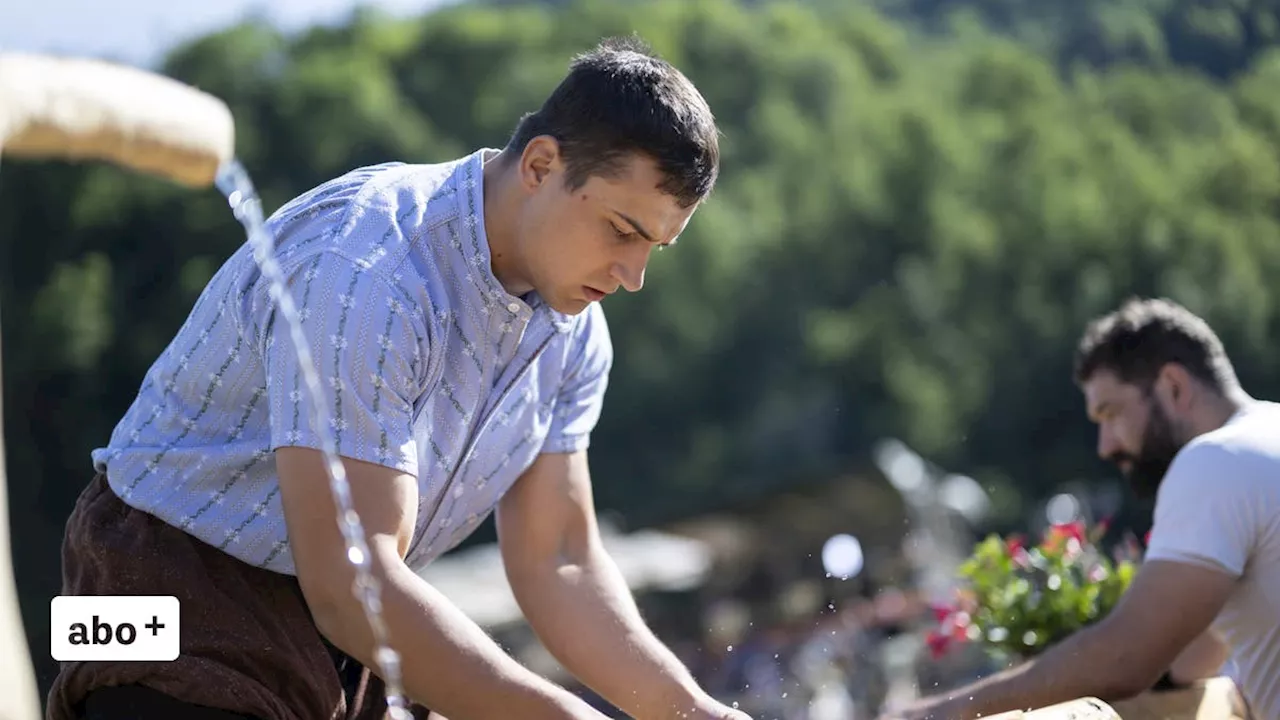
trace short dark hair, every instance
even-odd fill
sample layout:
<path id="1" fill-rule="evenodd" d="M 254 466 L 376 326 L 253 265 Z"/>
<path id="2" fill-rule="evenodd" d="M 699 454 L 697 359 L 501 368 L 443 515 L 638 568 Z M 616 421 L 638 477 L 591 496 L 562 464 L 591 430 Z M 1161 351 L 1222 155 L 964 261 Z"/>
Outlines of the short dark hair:
<path id="1" fill-rule="evenodd" d="M 506 147 L 515 154 L 522 152 L 530 140 L 543 134 L 557 139 L 567 167 L 566 181 L 571 191 L 580 187 L 592 176 L 609 176 L 621 170 L 629 154 L 643 154 L 655 162 L 665 181 L 658 187 L 688 208 L 709 195 L 719 172 L 718 131 L 710 108 L 695 86 L 676 68 L 655 56 L 643 42 L 636 37 L 608 38 L 591 51 L 575 57 L 566 76 L 538 110 L 521 118 Z"/>
<path id="2" fill-rule="evenodd" d="M 1082 384 L 1102 370 L 1113 372 L 1123 382 L 1150 389 L 1164 366 L 1169 363 L 1179 364 L 1191 375 L 1221 393 L 1237 384 L 1236 376 L 1222 343 L 1207 322 L 1176 302 L 1163 298 L 1149 299 L 1131 298 L 1115 311 L 1094 320 L 1087 326 L 1076 351 L 1074 373 L 1075 383 Z"/>

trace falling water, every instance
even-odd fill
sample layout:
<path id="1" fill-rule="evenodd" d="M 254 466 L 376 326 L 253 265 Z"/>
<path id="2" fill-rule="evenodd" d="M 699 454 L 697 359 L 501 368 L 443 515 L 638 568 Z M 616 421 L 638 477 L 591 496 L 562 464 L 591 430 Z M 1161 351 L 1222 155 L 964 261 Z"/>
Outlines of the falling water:
<path id="1" fill-rule="evenodd" d="M 381 585 L 370 569 L 371 561 L 360 520 L 352 505 L 349 486 L 343 465 L 338 456 L 320 381 L 292 298 L 285 287 L 279 265 L 274 257 L 272 241 L 265 229 L 261 202 L 245 168 L 233 159 L 219 170 L 216 184 L 225 196 L 237 220 L 245 227 L 255 260 L 269 285 L 270 294 L 289 330 L 292 345 L 297 355 L 310 400 L 312 424 L 320 439 L 331 492 L 338 507 L 339 525 L 346 542 L 346 558 L 357 571 L 353 591 L 361 603 L 372 631 L 377 669 L 386 686 L 388 716 L 389 720 L 412 720 L 401 687 L 399 654 L 386 643 L 386 630 L 381 611 Z"/>

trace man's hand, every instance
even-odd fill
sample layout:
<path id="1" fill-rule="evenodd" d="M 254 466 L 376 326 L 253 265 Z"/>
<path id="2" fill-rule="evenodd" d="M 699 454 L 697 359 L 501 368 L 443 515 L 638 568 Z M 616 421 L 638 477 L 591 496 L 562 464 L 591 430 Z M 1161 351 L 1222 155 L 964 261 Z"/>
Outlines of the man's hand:
<path id="1" fill-rule="evenodd" d="M 957 707 L 947 698 L 943 697 L 936 697 L 932 698 L 923 698 L 905 706 L 884 711 L 879 715 L 879 720 L 954 720 L 964 716 L 963 710 Z"/>
<path id="2" fill-rule="evenodd" d="M 704 695 L 697 700 L 692 708 L 686 712 L 679 708 L 674 717 L 691 720 L 752 720 L 749 715 L 739 710 L 726 706 L 708 695 Z"/>

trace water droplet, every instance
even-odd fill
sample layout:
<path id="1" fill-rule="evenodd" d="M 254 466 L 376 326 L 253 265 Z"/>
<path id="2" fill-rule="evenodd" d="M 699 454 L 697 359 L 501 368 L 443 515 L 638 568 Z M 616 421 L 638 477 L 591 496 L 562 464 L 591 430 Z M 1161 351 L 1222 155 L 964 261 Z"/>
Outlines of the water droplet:
<path id="1" fill-rule="evenodd" d="M 732 652 L 734 648 L 733 649 L 733 645 L 728 645 L 727 648 L 727 652 Z"/>
<path id="2" fill-rule="evenodd" d="M 362 551 L 357 547 L 350 547 L 347 553 L 349 561 L 354 565 L 359 566 L 364 564 L 365 557 Z"/>
<path id="3" fill-rule="evenodd" d="M 736 710 L 737 709 L 739 709 L 739 705 L 738 701 L 734 701 L 732 704 L 732 708 Z"/>

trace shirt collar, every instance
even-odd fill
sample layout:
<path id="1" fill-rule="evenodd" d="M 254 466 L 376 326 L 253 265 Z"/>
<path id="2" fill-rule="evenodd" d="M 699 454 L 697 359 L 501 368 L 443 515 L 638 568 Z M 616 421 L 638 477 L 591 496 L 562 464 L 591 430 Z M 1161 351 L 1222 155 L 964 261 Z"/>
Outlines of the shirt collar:
<path id="1" fill-rule="evenodd" d="M 475 242 L 462 242 L 462 250 L 470 272 L 475 276 L 486 306 L 499 312 L 515 314 L 526 307 L 534 314 L 545 314 L 558 332 L 566 332 L 573 327 L 573 317 L 550 308 L 534 290 L 520 298 L 506 291 L 493 273 L 489 243 L 484 224 L 483 168 L 486 163 L 499 153 L 497 149 L 483 148 L 464 158 L 460 170 L 458 199 L 464 226 L 470 230 Z"/>

